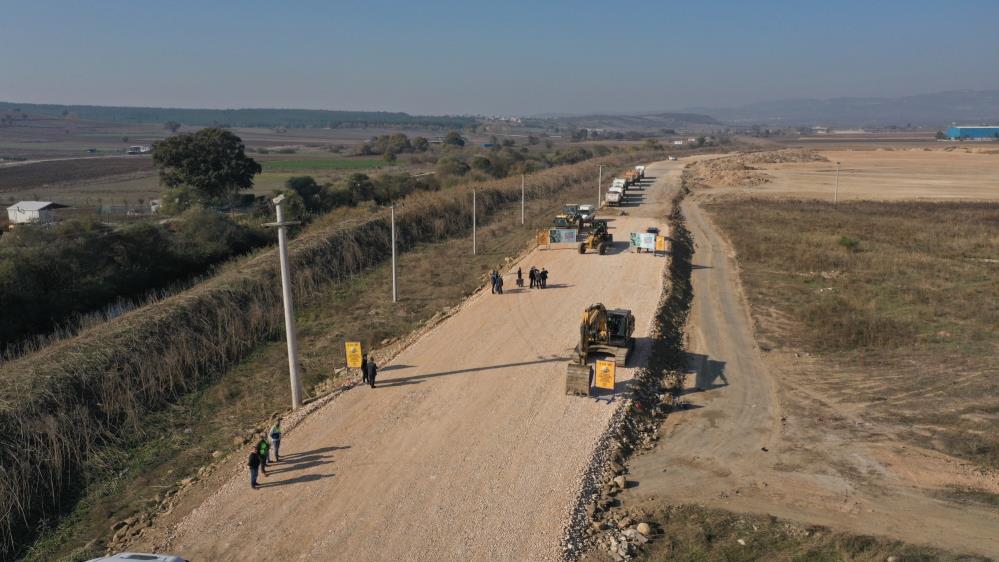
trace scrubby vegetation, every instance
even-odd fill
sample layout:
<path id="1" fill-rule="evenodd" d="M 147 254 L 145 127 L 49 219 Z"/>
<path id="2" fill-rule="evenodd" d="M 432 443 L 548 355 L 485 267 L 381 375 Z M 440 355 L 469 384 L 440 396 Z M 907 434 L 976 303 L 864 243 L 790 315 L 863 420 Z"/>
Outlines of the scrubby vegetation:
<path id="1" fill-rule="evenodd" d="M 747 199 L 706 205 L 736 248 L 743 279 L 758 322 L 758 332 L 766 347 L 799 349 L 825 357 L 828 369 L 806 383 L 843 403 L 865 403 L 864 414 L 895 428 L 903 438 L 992 467 L 999 467 L 999 438 L 993 428 L 999 412 L 999 341 L 995 336 L 999 320 L 999 203 L 858 202 L 776 201 Z"/>
<path id="2" fill-rule="evenodd" d="M 146 221 L 120 228 L 115 228 L 93 220 L 71 220 L 46 228 L 23 227 L 6 234 L 0 242 L 0 310 L 4 311 L 0 321 L 0 349 L 7 348 L 31 336 L 48 332 L 75 315 L 91 312 L 116 302 L 143 296 L 150 290 L 165 287 L 179 280 L 205 273 L 212 265 L 268 243 L 269 235 L 262 230 L 237 223 L 215 212 L 198 208 L 190 210 L 166 224 Z"/>
<path id="3" fill-rule="evenodd" d="M 984 562 L 984 558 L 951 554 L 934 549 L 910 545 L 883 538 L 834 532 L 824 527 L 802 525 L 780 520 L 775 517 L 740 515 L 697 506 L 670 506 L 651 514 L 651 521 L 662 531 L 637 560 L 650 562 L 664 560 L 719 562 L 746 561 L 822 561 L 881 562 L 886 560 L 919 561 Z"/>

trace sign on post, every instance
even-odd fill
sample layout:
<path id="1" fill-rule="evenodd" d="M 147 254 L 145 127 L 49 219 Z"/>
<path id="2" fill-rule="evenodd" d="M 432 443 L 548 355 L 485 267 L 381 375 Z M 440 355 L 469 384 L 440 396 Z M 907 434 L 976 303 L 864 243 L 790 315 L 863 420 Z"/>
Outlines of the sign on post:
<path id="1" fill-rule="evenodd" d="M 614 390 L 616 381 L 616 365 L 614 361 L 602 360 L 597 360 L 596 364 L 594 380 L 594 386 L 601 389 Z"/>
<path id="2" fill-rule="evenodd" d="M 348 368 L 361 368 L 363 357 L 362 350 L 360 342 L 345 342 L 345 348 L 347 364 Z"/>
<path id="3" fill-rule="evenodd" d="M 654 251 L 656 244 L 656 235 L 651 233 L 630 233 L 630 248 L 644 249 L 650 251 Z"/>
<path id="4" fill-rule="evenodd" d="M 667 238 L 664 236 L 656 236 L 655 243 L 655 252 L 659 252 L 666 253 L 667 251 Z"/>
<path id="5" fill-rule="evenodd" d="M 549 244 L 572 243 L 577 243 L 577 238 L 578 230 L 574 229 L 549 229 Z"/>

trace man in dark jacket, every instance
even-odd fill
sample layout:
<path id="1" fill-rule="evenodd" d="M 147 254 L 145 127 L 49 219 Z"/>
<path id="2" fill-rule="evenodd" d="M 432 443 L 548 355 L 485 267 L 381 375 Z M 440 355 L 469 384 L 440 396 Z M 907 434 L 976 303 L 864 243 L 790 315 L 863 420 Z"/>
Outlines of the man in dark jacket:
<path id="1" fill-rule="evenodd" d="M 368 369 L 367 365 L 368 361 L 368 356 L 366 353 L 362 358 L 361 368 L 360 366 L 362 377 L 362 383 L 367 384 L 368 382 L 367 375 Z"/>
<path id="2" fill-rule="evenodd" d="M 248 458 L 248 465 L 250 473 L 250 478 L 251 488 L 256 489 L 258 488 L 257 480 L 259 467 L 261 463 L 259 454 L 255 446 L 251 451 Z"/>
<path id="3" fill-rule="evenodd" d="M 377 366 L 374 360 L 369 358 L 366 364 L 366 381 L 370 386 L 371 388 L 375 388 L 375 383 L 377 372 Z"/>
<path id="4" fill-rule="evenodd" d="M 529 288 L 535 288 L 536 282 L 537 271 L 533 265 L 529 271 Z"/>
<path id="5" fill-rule="evenodd" d="M 542 269 L 539 275 L 540 275 L 540 287 L 543 289 L 547 287 L 547 284 L 548 272 L 546 269 L 542 268 Z"/>

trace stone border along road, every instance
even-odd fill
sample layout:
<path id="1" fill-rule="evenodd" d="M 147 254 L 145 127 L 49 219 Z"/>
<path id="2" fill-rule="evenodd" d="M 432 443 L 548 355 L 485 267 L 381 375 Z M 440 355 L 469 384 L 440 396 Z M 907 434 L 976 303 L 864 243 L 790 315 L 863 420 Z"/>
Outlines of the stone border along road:
<path id="1" fill-rule="evenodd" d="M 609 255 L 578 254 L 575 248 L 535 250 L 507 270 L 504 296 L 481 291 L 469 298 L 457 312 L 383 366 L 377 388 L 355 387 L 322 405 L 286 433 L 282 448 L 286 461 L 272 466 L 259 491 L 251 490 L 238 452 L 219 488 L 174 525 L 157 521 L 132 549 L 172 552 L 193 560 L 308 560 L 347 557 L 353 560 L 560 560 L 575 555 L 562 549 L 584 481 L 612 419 L 623 404 L 628 381 L 648 351 L 651 321 L 660 297 L 666 259 L 627 251 L 627 234 L 654 225 L 663 228 L 684 162 L 662 162 L 650 165 L 644 189 L 635 191 L 626 215 L 607 212 L 617 245 Z M 612 403 L 568 396 L 564 393 L 564 370 L 577 339 L 580 312 L 593 302 L 634 310 L 638 343 L 631 367 L 619 370 L 617 395 Z M 548 290 L 516 289 L 512 272 L 518 265 L 544 267 L 550 271 Z"/>

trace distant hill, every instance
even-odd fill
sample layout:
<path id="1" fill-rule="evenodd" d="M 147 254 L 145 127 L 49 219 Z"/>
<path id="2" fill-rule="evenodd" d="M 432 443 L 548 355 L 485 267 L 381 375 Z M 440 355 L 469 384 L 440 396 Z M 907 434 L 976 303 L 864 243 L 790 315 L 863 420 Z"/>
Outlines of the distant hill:
<path id="1" fill-rule="evenodd" d="M 666 129 L 687 129 L 710 128 L 711 126 L 722 127 L 723 123 L 711 116 L 697 113 L 684 113 L 665 112 L 661 113 L 638 114 L 634 115 L 616 114 L 561 116 L 554 119 L 562 125 L 583 128 L 642 131 Z"/>
<path id="2" fill-rule="evenodd" d="M 459 128 L 476 123 L 476 119 L 472 117 L 440 116 L 415 116 L 400 112 L 335 111 L 298 109 L 199 109 L 35 104 L 0 102 L 0 114 L 18 109 L 29 114 L 59 117 L 72 114 L 80 119 L 93 121 L 131 123 L 160 123 L 174 121 L 191 126 L 208 126 L 221 124 L 233 127 L 287 127 L 291 128 L 310 127 L 405 126 L 442 128 Z"/>
<path id="3" fill-rule="evenodd" d="M 721 108 L 691 108 L 685 111 L 710 114 L 721 120 L 731 124 L 753 124 L 779 126 L 822 125 L 843 127 L 905 125 L 910 124 L 920 126 L 943 127 L 955 122 L 966 124 L 999 123 L 999 90 L 974 91 L 970 90 L 961 90 L 892 98 L 875 98 L 845 97 L 826 99 L 789 99 L 755 103 L 737 107 Z"/>

